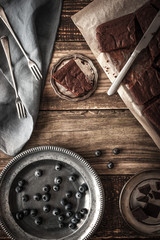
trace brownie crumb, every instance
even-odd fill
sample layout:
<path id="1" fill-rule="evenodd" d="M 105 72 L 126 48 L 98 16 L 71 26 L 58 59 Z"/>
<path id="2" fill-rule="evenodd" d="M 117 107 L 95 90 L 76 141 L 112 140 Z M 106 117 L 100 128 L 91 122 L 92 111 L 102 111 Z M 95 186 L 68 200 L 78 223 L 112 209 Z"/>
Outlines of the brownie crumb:
<path id="1" fill-rule="evenodd" d="M 136 220 L 140 221 L 140 222 L 148 218 L 148 217 L 141 207 L 138 207 L 134 209 L 133 208 L 132 213 Z"/>
<path id="2" fill-rule="evenodd" d="M 140 192 L 146 195 L 149 194 L 149 193 L 151 189 L 150 184 L 147 184 L 143 185 L 143 186 L 138 188 L 139 192 Z"/>

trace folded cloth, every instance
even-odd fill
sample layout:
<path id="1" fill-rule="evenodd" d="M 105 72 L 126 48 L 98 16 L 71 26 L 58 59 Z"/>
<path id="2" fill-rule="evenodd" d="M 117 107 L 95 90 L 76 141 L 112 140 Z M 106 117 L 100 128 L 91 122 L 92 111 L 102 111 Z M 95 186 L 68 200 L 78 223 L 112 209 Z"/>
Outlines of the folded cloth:
<path id="1" fill-rule="evenodd" d="M 52 54 L 54 43 L 59 22 L 62 4 L 62 0 L 0 0 L 0 4 L 4 9 L 9 21 L 28 56 L 37 64 L 43 75 L 43 79 L 39 81 L 36 80 L 29 69 L 26 59 L 9 31 L 1 19 L 0 20 L 0 37 L 4 35 L 8 36 L 11 54 L 11 58 L 14 74 L 16 81 L 19 95 L 23 102 L 27 111 L 27 119 L 19 119 L 17 114 L 15 102 L 15 94 L 11 77 L 5 54 L 0 43 L 0 149 L 7 154 L 13 156 L 20 151 L 26 142 L 30 139 L 37 117 L 39 109 L 40 98 Z"/>

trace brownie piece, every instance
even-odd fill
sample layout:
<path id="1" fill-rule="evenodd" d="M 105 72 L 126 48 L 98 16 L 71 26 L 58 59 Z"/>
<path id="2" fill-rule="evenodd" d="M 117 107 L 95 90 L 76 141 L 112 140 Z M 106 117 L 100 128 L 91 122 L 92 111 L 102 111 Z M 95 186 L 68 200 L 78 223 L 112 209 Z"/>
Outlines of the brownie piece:
<path id="1" fill-rule="evenodd" d="M 149 48 L 153 61 L 160 53 L 160 28 L 152 39 L 149 44 Z"/>
<path id="2" fill-rule="evenodd" d="M 154 218 L 157 218 L 159 214 L 160 210 L 160 206 L 154 205 L 156 204 L 149 203 L 145 206 L 144 210 L 147 215 Z"/>
<path id="3" fill-rule="evenodd" d="M 159 98 L 151 104 L 146 108 L 143 110 L 143 114 L 148 118 L 153 125 L 155 125 L 160 131 L 160 98 Z"/>
<path id="4" fill-rule="evenodd" d="M 75 95 L 76 96 L 81 96 L 83 95 L 92 89 L 92 84 L 88 82 L 88 81 L 84 74 L 74 60 L 70 60 L 70 61 L 57 71 L 54 73 L 52 77 L 60 84 Z"/>
<path id="5" fill-rule="evenodd" d="M 145 4 L 135 12 L 138 22 L 143 32 L 144 34 L 153 20 L 157 13 L 157 10 L 149 3 L 147 3 Z"/>
<path id="6" fill-rule="evenodd" d="M 147 203 L 149 199 L 147 196 L 139 196 L 141 197 L 137 197 L 136 200 L 140 202 L 144 202 Z"/>
<path id="7" fill-rule="evenodd" d="M 130 48 L 137 45 L 136 33 L 135 32 L 135 16 L 133 13 L 126 15 L 110 21 L 102 24 L 97 27 L 96 31 L 96 35 L 99 45 L 99 50 L 102 52 L 109 52 L 113 50 L 119 49 Z"/>
<path id="8" fill-rule="evenodd" d="M 150 184 L 146 184 L 138 188 L 139 192 L 140 192 L 146 195 L 150 192 L 151 189 Z"/>
<path id="9" fill-rule="evenodd" d="M 155 199 L 160 199 L 160 192 L 154 191 L 152 191 L 153 195 Z"/>
<path id="10" fill-rule="evenodd" d="M 160 0 L 151 0 L 150 2 L 153 6 L 159 10 L 160 8 Z"/>
<path id="11" fill-rule="evenodd" d="M 157 70 L 152 67 L 151 67 L 144 72 L 143 75 L 138 78 L 134 85 L 130 88 L 130 92 L 133 97 L 134 97 L 135 101 L 138 105 L 142 105 L 154 97 L 159 95 L 160 93 L 160 74 Z"/>
<path id="12" fill-rule="evenodd" d="M 157 190 L 160 190 L 160 182 L 156 182 L 156 186 Z"/>
<path id="13" fill-rule="evenodd" d="M 132 213 L 136 220 L 140 221 L 140 222 L 148 218 L 148 217 L 141 207 L 138 207 L 134 209 L 133 208 Z"/>

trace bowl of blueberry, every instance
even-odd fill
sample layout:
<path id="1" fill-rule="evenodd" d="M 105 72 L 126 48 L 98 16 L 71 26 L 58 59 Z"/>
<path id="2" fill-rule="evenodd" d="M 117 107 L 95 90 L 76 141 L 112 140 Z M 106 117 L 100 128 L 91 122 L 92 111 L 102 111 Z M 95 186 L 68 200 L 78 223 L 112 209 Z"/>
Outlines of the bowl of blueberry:
<path id="1" fill-rule="evenodd" d="M 6 167 L 3 171 L 0 177 L 0 224 L 7 234 L 13 239 L 28 239 L 32 240 L 45 239 L 62 239 L 66 240 L 79 239 L 88 239 L 94 232 L 100 224 L 104 210 L 104 191 L 100 179 L 94 170 L 86 160 L 77 154 L 67 149 L 53 146 L 42 146 L 25 151 L 16 156 Z"/>

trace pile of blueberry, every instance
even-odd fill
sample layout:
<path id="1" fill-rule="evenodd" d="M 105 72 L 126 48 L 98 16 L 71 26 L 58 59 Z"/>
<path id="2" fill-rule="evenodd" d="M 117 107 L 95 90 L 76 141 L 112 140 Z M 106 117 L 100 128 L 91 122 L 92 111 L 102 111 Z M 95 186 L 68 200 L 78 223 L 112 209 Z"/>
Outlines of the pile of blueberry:
<path id="1" fill-rule="evenodd" d="M 85 217 L 88 212 L 87 208 L 82 208 L 78 211 L 74 211 L 74 207 L 70 199 L 74 196 L 77 201 L 81 199 L 85 194 L 88 189 L 88 185 L 84 183 L 80 185 L 77 192 L 69 191 L 65 192 L 64 196 L 60 201 L 60 207 L 54 207 L 50 204 L 49 203 L 52 198 L 52 191 L 56 192 L 60 191 L 62 182 L 63 182 L 63 178 L 60 176 L 58 176 L 54 178 L 54 182 L 53 186 L 47 184 L 42 187 L 42 193 L 35 193 L 32 197 L 26 194 L 22 195 L 22 200 L 23 202 L 27 202 L 31 200 L 38 201 L 42 201 L 43 205 L 41 210 L 43 214 L 48 214 L 48 213 L 52 214 L 52 216 L 56 217 L 57 224 L 59 228 L 67 227 L 71 229 L 75 229 L 77 228 L 77 224 Z M 44 220 L 41 216 L 38 216 L 38 212 L 40 212 L 36 209 L 32 209 L 26 208 L 16 213 L 15 217 L 17 221 L 22 220 L 26 217 L 30 216 L 34 218 L 34 224 L 39 225 L 43 224 Z M 17 194 L 23 191 L 24 187 L 27 182 L 23 179 L 18 181 L 16 188 L 15 186 L 15 191 Z M 73 174 L 69 176 L 68 177 L 68 181 L 72 183 L 76 181 L 78 177 L 77 175 Z M 41 169 L 37 169 L 34 174 L 36 178 L 41 178 L 39 177 L 43 176 L 43 172 Z M 60 171 L 62 167 L 59 163 L 55 165 L 55 170 Z"/>

